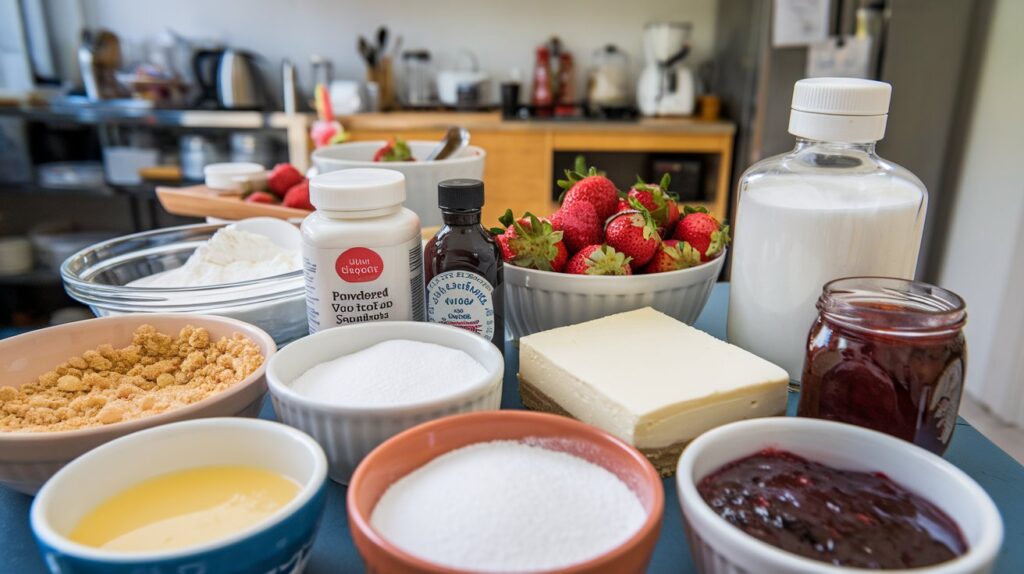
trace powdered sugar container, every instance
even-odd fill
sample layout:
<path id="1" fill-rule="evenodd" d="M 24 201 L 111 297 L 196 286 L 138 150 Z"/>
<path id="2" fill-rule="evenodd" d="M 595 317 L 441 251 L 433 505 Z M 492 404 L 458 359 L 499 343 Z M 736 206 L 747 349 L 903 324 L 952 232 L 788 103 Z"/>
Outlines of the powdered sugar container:
<path id="1" fill-rule="evenodd" d="M 424 320 L 420 217 L 402 205 L 406 197 L 405 179 L 401 172 L 383 169 L 366 168 L 344 170 L 318 175 L 310 181 L 310 200 L 318 210 L 306 218 L 301 225 L 309 332 L 313 333 L 336 326 L 375 321 Z"/>
<path id="2" fill-rule="evenodd" d="M 796 82 L 788 131 L 797 137 L 796 147 L 790 152 L 758 162 L 741 176 L 734 238 L 728 328 L 729 341 L 783 367 L 795 381 L 801 377 L 808 331 L 816 316 L 815 303 L 826 281 L 849 276 L 880 276 L 914 278 L 927 202 L 927 190 L 911 172 L 876 155 L 874 144 L 884 136 L 891 89 L 888 83 L 846 78 L 814 78 Z"/>

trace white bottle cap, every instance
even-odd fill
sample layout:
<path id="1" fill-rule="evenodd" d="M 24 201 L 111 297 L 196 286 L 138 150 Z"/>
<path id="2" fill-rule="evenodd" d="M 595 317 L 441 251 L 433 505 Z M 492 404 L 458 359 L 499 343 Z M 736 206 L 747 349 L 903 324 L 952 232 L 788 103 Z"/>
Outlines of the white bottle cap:
<path id="1" fill-rule="evenodd" d="M 402 204 L 406 198 L 405 178 L 402 173 L 394 170 L 371 168 L 356 168 L 329 172 L 315 176 L 310 181 L 310 201 L 318 210 L 329 211 L 366 211 L 387 208 Z"/>
<path id="2" fill-rule="evenodd" d="M 794 87 L 789 127 L 789 132 L 796 136 L 814 140 L 856 143 L 873 142 L 881 139 L 884 135 L 891 92 L 891 85 L 883 82 L 851 78 L 812 78 L 797 81 Z"/>

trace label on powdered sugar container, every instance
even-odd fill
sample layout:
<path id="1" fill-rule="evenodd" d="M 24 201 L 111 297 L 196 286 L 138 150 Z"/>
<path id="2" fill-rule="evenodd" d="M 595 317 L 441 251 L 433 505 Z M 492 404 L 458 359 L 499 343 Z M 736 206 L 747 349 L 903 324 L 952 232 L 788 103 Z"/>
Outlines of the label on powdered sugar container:
<path id="1" fill-rule="evenodd" d="M 472 331 L 489 340 L 493 337 L 495 330 L 495 321 L 493 296 L 493 287 L 484 277 L 469 271 L 446 271 L 435 276 L 427 286 L 427 321 L 451 325 Z"/>
<path id="2" fill-rule="evenodd" d="M 422 321 L 424 316 L 422 289 L 422 257 L 421 240 L 417 235 L 404 244 L 379 247 L 319 248 L 307 249 L 304 254 L 304 265 L 308 319 L 310 333 L 337 326 L 373 321 L 400 320 Z"/>

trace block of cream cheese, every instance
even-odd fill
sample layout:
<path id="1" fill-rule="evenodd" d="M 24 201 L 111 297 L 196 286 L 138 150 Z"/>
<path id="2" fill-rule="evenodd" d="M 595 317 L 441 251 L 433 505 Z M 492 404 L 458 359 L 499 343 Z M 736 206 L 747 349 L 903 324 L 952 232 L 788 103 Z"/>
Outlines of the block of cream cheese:
<path id="1" fill-rule="evenodd" d="M 780 367 L 650 308 L 646 308 L 526 336 L 520 340 L 519 386 L 524 404 L 529 408 L 564 414 L 608 431 L 639 448 L 665 476 L 672 473 L 684 445 L 707 430 L 736 420 L 785 414 L 787 398 L 788 373 Z"/>

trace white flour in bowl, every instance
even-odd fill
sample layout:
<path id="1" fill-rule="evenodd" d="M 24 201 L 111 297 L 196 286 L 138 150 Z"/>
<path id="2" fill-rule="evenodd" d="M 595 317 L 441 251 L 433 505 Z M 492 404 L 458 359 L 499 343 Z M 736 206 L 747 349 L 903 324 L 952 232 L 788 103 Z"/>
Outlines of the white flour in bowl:
<path id="1" fill-rule="evenodd" d="M 453 568 L 485 572 L 526 572 L 561 568 L 589 560 L 624 543 L 638 531 L 648 517 L 638 498 L 618 477 L 602 467 L 573 455 L 515 441 L 495 441 L 471 445 L 446 453 L 395 482 L 383 495 L 371 514 L 371 526 L 392 544 L 425 560 Z"/>
<path id="2" fill-rule="evenodd" d="M 196 249 L 183 266 L 138 279 L 129 283 L 128 286 L 171 287 L 197 287 L 239 282 L 275 276 L 299 270 L 302 264 L 301 252 L 284 249 L 265 236 L 238 229 L 233 224 L 220 229 L 204 244 Z"/>
<path id="3" fill-rule="evenodd" d="M 469 388 L 487 375 L 485 368 L 466 352 L 440 345 L 409 340 L 397 339 L 379 343 L 357 352 L 313 366 L 295 380 L 291 386 L 296 392 L 322 403 L 350 407 L 375 407 L 411 404 L 454 395 Z"/>

